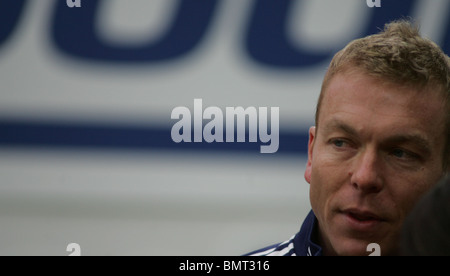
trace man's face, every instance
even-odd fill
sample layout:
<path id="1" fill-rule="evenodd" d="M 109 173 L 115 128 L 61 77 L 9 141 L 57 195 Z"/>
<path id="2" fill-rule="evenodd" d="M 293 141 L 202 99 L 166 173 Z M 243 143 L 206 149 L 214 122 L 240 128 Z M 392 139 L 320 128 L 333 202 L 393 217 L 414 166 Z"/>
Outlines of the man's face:
<path id="1" fill-rule="evenodd" d="M 304 177 L 310 185 L 310 197 L 312 208 L 319 222 L 319 238 L 326 255 L 369 255 L 366 249 L 369 243 L 378 243 L 381 248 L 381 254 L 394 254 L 397 246 L 398 235 L 404 219 L 418 199 L 443 176 L 442 162 L 444 145 L 444 104 L 438 93 L 423 91 L 389 83 L 356 71 L 336 74 L 330 82 L 325 92 L 319 116 L 318 128 L 310 128 L 309 157 Z"/>

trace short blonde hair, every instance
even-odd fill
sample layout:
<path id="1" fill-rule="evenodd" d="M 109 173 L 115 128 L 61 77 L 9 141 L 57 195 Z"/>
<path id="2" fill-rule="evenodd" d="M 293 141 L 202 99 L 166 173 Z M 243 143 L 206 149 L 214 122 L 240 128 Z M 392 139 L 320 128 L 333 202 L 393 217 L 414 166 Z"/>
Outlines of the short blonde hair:
<path id="1" fill-rule="evenodd" d="M 446 128 L 445 132 L 446 142 L 443 159 L 444 163 L 444 169 L 447 170 L 449 164 L 450 146 L 450 58 L 433 42 L 425 38 L 421 37 L 418 26 L 406 20 L 401 20 L 386 24 L 383 32 L 353 41 L 335 55 L 331 62 L 324 79 L 316 110 L 316 126 L 318 127 L 320 108 L 324 93 L 333 76 L 350 68 L 356 68 L 364 70 L 367 74 L 376 77 L 401 85 L 410 85 L 416 87 L 429 87 L 442 93 L 445 104 Z"/>

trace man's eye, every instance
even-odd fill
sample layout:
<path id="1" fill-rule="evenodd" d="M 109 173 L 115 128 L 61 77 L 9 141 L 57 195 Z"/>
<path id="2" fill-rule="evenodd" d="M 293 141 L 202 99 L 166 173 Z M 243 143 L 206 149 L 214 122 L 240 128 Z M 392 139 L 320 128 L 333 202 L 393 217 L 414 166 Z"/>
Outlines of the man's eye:
<path id="1" fill-rule="evenodd" d="M 402 158 L 406 157 L 406 152 L 403 150 L 399 149 L 395 149 L 392 151 L 392 155 L 396 156 L 394 157 Z"/>
<path id="2" fill-rule="evenodd" d="M 337 139 L 335 140 L 332 141 L 332 142 L 334 146 L 339 147 L 339 148 L 344 146 L 345 145 L 345 141 Z"/>
<path id="3" fill-rule="evenodd" d="M 357 144 L 355 144 L 352 140 L 344 138 L 331 138 L 328 143 L 336 150 L 341 151 L 347 151 L 356 148 Z"/>
<path id="4" fill-rule="evenodd" d="M 402 149 L 393 149 L 391 152 L 392 155 L 398 158 L 403 159 L 409 159 L 413 160 L 414 159 L 418 159 L 419 157 L 420 156 L 416 154 Z"/>

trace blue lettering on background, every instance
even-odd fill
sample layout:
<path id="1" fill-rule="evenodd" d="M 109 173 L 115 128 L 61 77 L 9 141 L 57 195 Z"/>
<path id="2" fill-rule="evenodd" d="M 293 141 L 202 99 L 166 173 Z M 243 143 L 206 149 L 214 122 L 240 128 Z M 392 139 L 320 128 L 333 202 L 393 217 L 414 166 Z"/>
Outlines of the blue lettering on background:
<path id="1" fill-rule="evenodd" d="M 383 5 L 382 8 L 371 9 L 371 16 L 369 25 L 366 33 L 362 34 L 361 37 L 376 33 L 378 33 L 383 27 L 385 23 L 404 18 L 410 18 L 415 4 L 419 1 L 415 0 L 397 0 L 395 1 L 383 1 Z"/>
<path id="2" fill-rule="evenodd" d="M 286 28 L 289 10 L 295 1 L 285 0 L 278 0 L 276 1 L 268 0 L 255 1 L 255 5 L 249 22 L 248 31 L 245 43 L 246 49 L 251 57 L 262 64 L 275 67 L 291 68 L 300 67 L 306 67 L 314 65 L 328 59 L 332 53 L 322 53 L 308 52 L 295 48 L 289 41 L 286 35 Z"/>
<path id="3" fill-rule="evenodd" d="M 83 8 L 75 9 L 68 9 L 65 2 L 58 1 L 55 11 L 55 15 L 52 33 L 54 41 L 60 50 L 68 54 L 77 58 L 97 61 L 147 63 L 172 60 L 185 55 L 195 48 L 201 41 L 211 23 L 218 0 L 179 0 L 174 15 L 171 26 L 161 39 L 140 47 L 128 47 L 112 45 L 106 43 L 100 39 L 94 28 L 95 20 L 104 0 L 90 0 L 83 2 Z"/>
<path id="4" fill-rule="evenodd" d="M 219 5 L 219 0 L 177 0 L 169 30 L 158 40 L 139 47 L 127 47 L 109 44 L 101 40 L 99 35 L 95 32 L 94 25 L 98 12 L 105 0 L 84 0 L 81 8 L 74 9 L 68 8 L 65 1 L 55 1 L 53 17 L 49 21 L 49 36 L 57 49 L 72 58 L 95 62 L 158 64 L 182 58 L 193 52 L 206 37 L 207 31 L 214 22 L 214 16 Z M 170 129 L 153 127 L 147 128 L 134 128 L 127 126 L 78 125 L 49 122 L 19 121 L 0 119 L 0 146 L 65 147 L 75 147 L 157 149 L 180 149 L 179 145 L 173 143 L 170 137 Z M 315 52 L 299 48 L 291 43 L 287 37 L 286 26 L 290 10 L 293 4 L 291 0 L 256 0 L 249 16 L 242 44 L 249 58 L 261 65 L 276 69 L 307 69 L 332 57 L 333 52 Z M 360 37 L 378 32 L 386 22 L 412 15 L 418 0 L 383 1 L 382 8 L 370 9 L 369 16 Z M 14 35 L 23 16 L 28 0 L 1 0 L 0 5 L 0 47 L 5 45 Z M 280 153 L 307 154 L 307 129 L 301 134 L 294 134 L 280 130 Z M 254 145 L 247 143 L 236 143 L 228 145 L 212 145 L 205 143 L 193 143 L 180 148 L 190 150 L 248 150 L 254 152 Z M 446 53 L 450 55 L 450 5 L 445 24 L 442 28 L 441 46 Z"/>
<path id="5" fill-rule="evenodd" d="M 87 60 L 92 62 L 141 63 L 150 64 L 171 61 L 181 58 L 193 52 L 201 42 L 205 40 L 208 29 L 214 24 L 214 19 L 220 0 L 176 0 L 169 30 L 159 39 L 138 47 L 113 45 L 102 40 L 95 30 L 94 25 L 100 9 L 105 0 L 92 0 L 83 2 L 82 8 L 72 9 L 67 7 L 66 1 L 56 1 L 49 31 L 57 49 L 73 58 Z M 320 52 L 303 49 L 291 43 L 287 36 L 286 26 L 290 12 L 295 1 L 291 0 L 259 0 L 254 2 L 253 6 L 249 14 L 242 45 L 250 58 L 262 65 L 277 69 L 289 69 L 308 68 L 331 58 L 333 52 Z M 360 37 L 378 32 L 386 22 L 410 16 L 419 0 L 384 1 L 382 8 L 371 9 L 363 33 L 356 35 Z M 23 11 L 28 1 L 23 0 L 0 1 L 0 46 L 4 45 L 11 37 L 24 14 Z M 442 39 L 440 45 L 446 53 L 450 54 L 450 7 L 448 8 L 446 25 L 442 28 Z M 301 4 L 306 0 L 296 0 Z"/>
<path id="6" fill-rule="evenodd" d="M 267 66 L 283 68 L 297 68 L 313 66 L 331 58 L 334 52 L 329 52 L 321 53 L 303 50 L 293 45 L 288 38 L 286 29 L 288 20 L 289 11 L 294 2 L 290 0 L 260 0 L 255 2 L 253 13 L 250 17 L 248 32 L 245 43 L 248 53 L 255 61 Z M 401 0 L 397 1 L 386 1 L 382 9 L 373 9 L 365 33 L 358 36 L 360 37 L 376 33 L 383 27 L 385 23 L 404 17 L 408 17 L 411 13 L 416 0 Z M 306 0 L 298 0 L 301 4 Z"/>
<path id="7" fill-rule="evenodd" d="M 444 40 L 440 46 L 441 46 L 444 52 L 448 55 L 450 55 L 450 5 L 448 8 L 447 17 L 446 28 L 443 30 L 445 30 L 444 34 L 445 34 Z"/>
<path id="8" fill-rule="evenodd" d="M 22 12 L 25 6 L 26 0 L 16 0 L 12 1 L 1 1 L 0 4 L 0 46 L 8 40 L 15 30 L 21 18 Z"/>

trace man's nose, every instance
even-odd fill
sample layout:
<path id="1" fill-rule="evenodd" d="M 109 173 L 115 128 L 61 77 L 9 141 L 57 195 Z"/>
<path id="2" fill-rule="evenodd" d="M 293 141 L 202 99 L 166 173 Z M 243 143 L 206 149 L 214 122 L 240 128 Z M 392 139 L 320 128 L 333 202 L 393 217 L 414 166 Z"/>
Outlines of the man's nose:
<path id="1" fill-rule="evenodd" d="M 377 154 L 376 150 L 367 149 L 360 153 L 359 158 L 356 158 L 354 164 L 352 171 L 349 173 L 351 177 L 351 183 L 354 188 L 362 192 L 367 193 L 377 193 L 381 190 L 383 186 L 382 177 L 382 170 L 378 154 Z"/>

